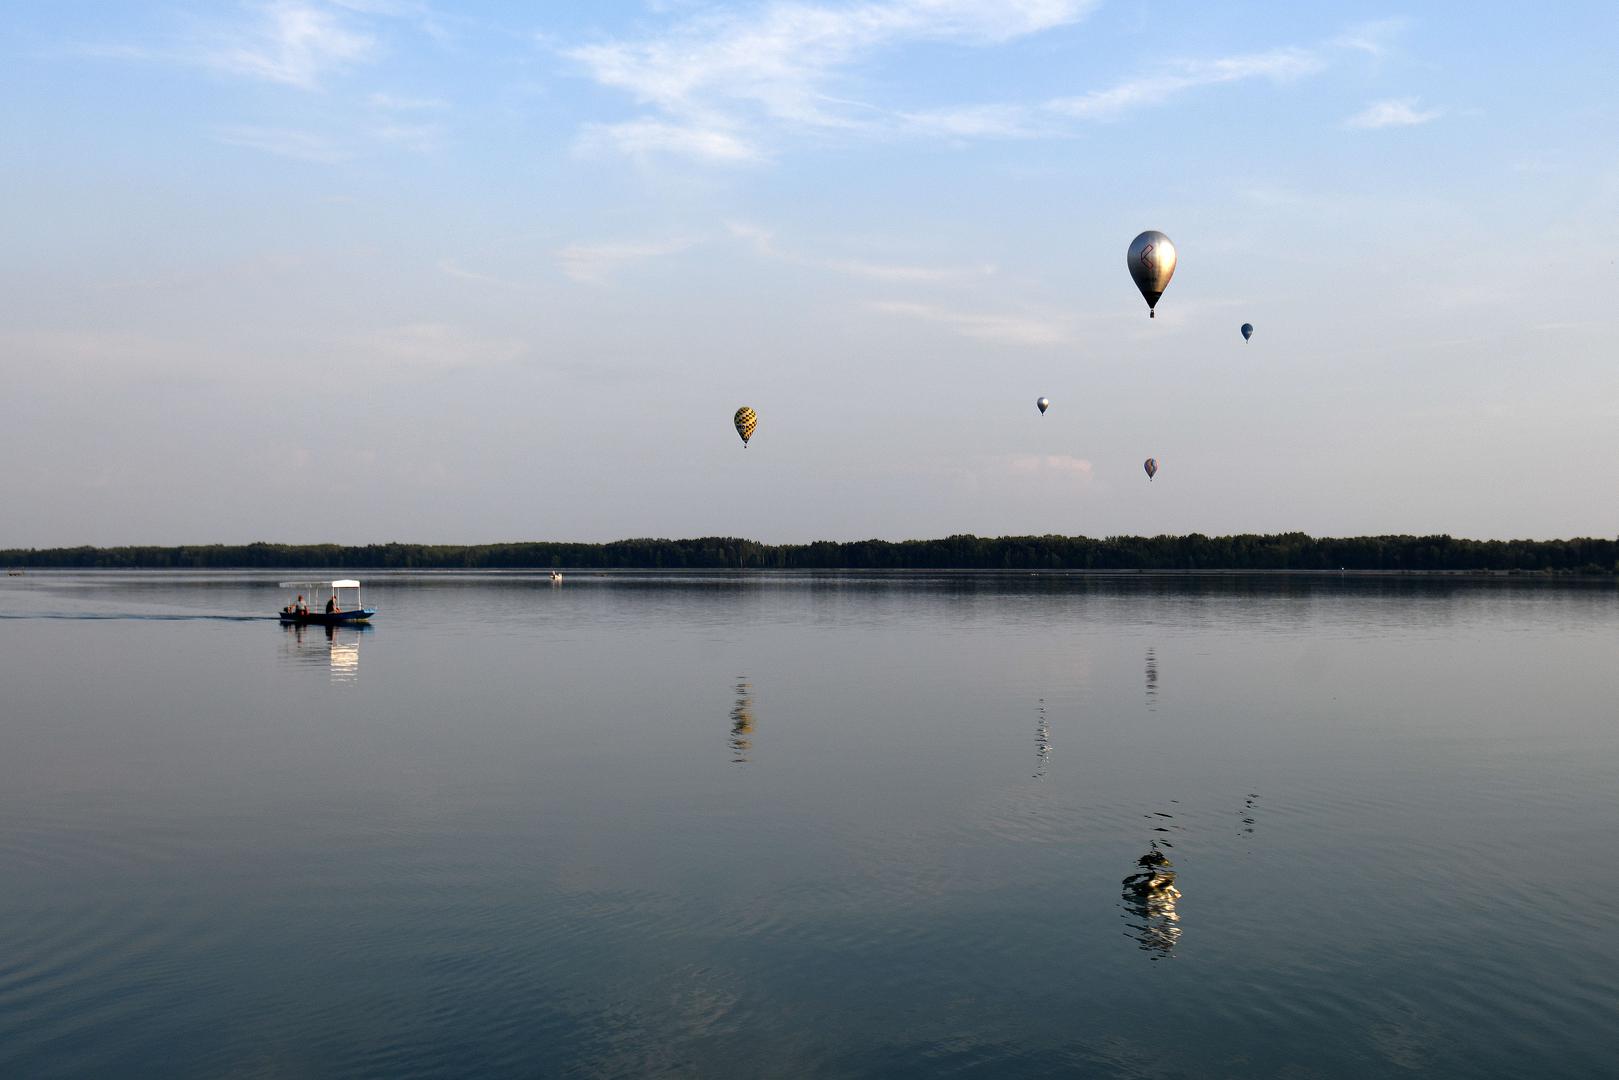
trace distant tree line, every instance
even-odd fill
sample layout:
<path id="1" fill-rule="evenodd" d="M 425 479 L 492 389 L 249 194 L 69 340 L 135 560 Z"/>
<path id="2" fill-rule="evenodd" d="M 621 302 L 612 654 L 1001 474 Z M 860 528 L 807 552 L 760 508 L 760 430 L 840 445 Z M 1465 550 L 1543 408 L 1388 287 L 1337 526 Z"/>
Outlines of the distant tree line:
<path id="1" fill-rule="evenodd" d="M 863 569 L 1277 571 L 1501 572 L 1595 575 L 1619 575 L 1619 539 L 1596 539 L 1480 541 L 1442 535 L 1318 538 L 1299 533 L 1213 537 L 1196 534 L 1092 538 L 1053 535 L 991 538 L 963 534 L 934 540 L 831 542 L 776 546 L 739 538 L 631 539 L 602 544 L 538 542 L 473 545 L 379 544 L 358 546 L 254 543 L 243 545 L 89 547 L 0 550 L 0 563 L 16 568 L 187 569 L 254 568 L 356 570 L 581 568 L 586 569 L 736 569 L 859 570 Z"/>

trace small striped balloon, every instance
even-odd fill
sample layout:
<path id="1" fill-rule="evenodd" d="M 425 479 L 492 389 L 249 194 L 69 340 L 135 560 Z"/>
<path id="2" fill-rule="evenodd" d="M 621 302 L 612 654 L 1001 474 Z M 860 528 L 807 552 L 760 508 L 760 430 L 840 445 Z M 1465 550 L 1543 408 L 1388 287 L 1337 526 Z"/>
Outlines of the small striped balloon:
<path id="1" fill-rule="evenodd" d="M 734 425 L 745 446 L 745 448 L 753 435 L 757 424 L 757 415 L 752 407 L 742 406 L 736 412 L 734 416 Z"/>
<path id="2" fill-rule="evenodd" d="M 1147 458 L 1144 464 L 1144 468 L 1150 481 L 1158 470 L 1158 466 L 1155 458 Z"/>

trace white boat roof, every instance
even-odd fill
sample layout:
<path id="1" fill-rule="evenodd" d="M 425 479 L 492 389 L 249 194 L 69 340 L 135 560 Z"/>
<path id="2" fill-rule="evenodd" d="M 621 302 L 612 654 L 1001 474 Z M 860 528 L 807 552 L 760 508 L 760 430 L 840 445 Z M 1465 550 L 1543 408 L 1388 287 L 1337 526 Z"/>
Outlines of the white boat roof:
<path id="1" fill-rule="evenodd" d="M 360 588 L 360 581 L 353 579 L 345 579 L 332 581 L 283 582 L 278 583 L 278 588 L 315 588 L 320 587 L 343 588 Z"/>

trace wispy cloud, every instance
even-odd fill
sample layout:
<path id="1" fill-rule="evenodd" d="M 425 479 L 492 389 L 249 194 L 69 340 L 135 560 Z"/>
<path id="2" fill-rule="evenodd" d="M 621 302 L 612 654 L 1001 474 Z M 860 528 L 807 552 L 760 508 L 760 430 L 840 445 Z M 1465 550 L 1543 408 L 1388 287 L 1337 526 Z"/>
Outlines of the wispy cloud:
<path id="1" fill-rule="evenodd" d="M 209 14 L 161 42 L 88 43 L 74 47 L 74 54 L 98 59 L 143 61 L 205 68 L 228 75 L 310 91 L 319 90 L 336 75 L 380 59 L 383 51 L 379 30 L 386 19 L 406 21 L 424 35 L 443 40 L 446 35 L 435 15 L 425 4 L 384 0 L 236 0 L 201 5 Z M 367 103 L 377 108 L 442 108 L 441 101 L 372 94 Z"/>
<path id="2" fill-rule="evenodd" d="M 450 40 L 454 36 L 449 28 L 453 24 L 468 21 L 452 15 L 443 15 L 423 0 L 327 0 L 330 4 L 361 14 L 385 17 L 409 21 L 422 33 L 441 42 Z"/>
<path id="3" fill-rule="evenodd" d="M 1068 344 L 1073 340 L 1071 330 L 1057 320 L 1033 316 L 974 313 L 948 307 L 904 301 L 877 301 L 868 305 L 870 309 L 881 313 L 910 318 L 942 325 L 964 336 L 979 340 L 1026 346 L 1046 346 Z"/>
<path id="4" fill-rule="evenodd" d="M 430 154 L 440 150 L 447 135 L 447 128 L 441 118 L 450 111 L 450 103 L 437 98 L 403 96 L 381 92 L 373 92 L 364 99 L 367 106 L 382 119 L 368 132 L 374 140 L 421 154 Z"/>
<path id="5" fill-rule="evenodd" d="M 674 24 L 663 35 L 577 47 L 563 52 L 600 85 L 627 93 L 645 112 L 631 121 L 586 125 L 579 144 L 585 150 L 610 148 L 637 158 L 672 154 L 724 165 L 768 159 L 773 136 L 784 129 L 832 135 L 893 136 L 951 139 L 1059 137 L 1071 133 L 1076 124 L 1113 121 L 1137 110 L 1162 106 L 1201 88 L 1255 81 L 1284 84 L 1320 73 L 1347 49 L 1382 57 L 1406 25 L 1400 18 L 1360 24 L 1329 40 L 1221 57 L 1172 60 L 1110 86 L 1079 94 L 1026 102 L 971 102 L 927 108 L 893 109 L 837 94 L 838 84 L 876 51 L 932 41 L 987 47 L 1078 22 L 1094 7 L 1090 0 L 1010 0 L 994 5 L 958 0 L 893 0 L 837 5 L 779 1 L 744 14 L 701 13 Z"/>
<path id="6" fill-rule="evenodd" d="M 962 455 L 938 456 L 919 467 L 912 466 L 912 471 L 939 476 L 961 489 L 976 494 L 1005 493 L 1012 484 L 1027 489 L 1030 484 L 1048 489 L 1052 485 L 1065 485 L 1075 495 L 1091 486 L 1094 478 L 1094 466 L 1090 460 L 1066 454 L 1043 455 L 1033 454 Z"/>
<path id="7" fill-rule="evenodd" d="M 316 89 L 325 74 L 368 59 L 375 51 L 376 41 L 331 8 L 304 0 L 272 0 L 256 7 L 258 16 L 251 26 L 225 35 L 205 49 L 203 61 L 219 70 L 306 89 Z"/>
<path id="8" fill-rule="evenodd" d="M 1199 88 L 1257 80 L 1284 83 L 1315 74 L 1329 66 L 1328 54 L 1319 48 L 1285 47 L 1264 52 L 1211 59 L 1175 61 L 1156 71 L 1080 95 L 1055 98 L 1032 104 L 991 104 L 949 107 L 895 114 L 894 127 L 906 134 L 952 138 L 1052 138 L 1072 132 L 1074 123 L 1110 122 L 1141 109 L 1164 106 L 1174 99 Z"/>
<path id="9" fill-rule="evenodd" d="M 1203 61 L 1183 61 L 1165 72 L 1122 82 L 1112 87 L 1076 97 L 1047 102 L 1047 110 L 1075 119 L 1106 120 L 1140 108 L 1160 105 L 1185 92 L 1196 88 L 1259 79 L 1282 82 L 1317 73 L 1325 67 L 1325 61 L 1317 51 L 1292 47 Z"/>
<path id="10" fill-rule="evenodd" d="M 392 372 L 426 373 L 501 366 L 515 361 L 525 350 L 524 342 L 508 338 L 484 338 L 446 323 L 423 321 L 386 327 L 344 339 L 341 344 L 345 355 L 369 367 L 382 368 Z"/>
<path id="11" fill-rule="evenodd" d="M 440 148 L 446 135 L 443 125 L 433 123 L 388 123 L 380 125 L 372 130 L 373 137 L 382 142 L 420 153 L 432 153 Z"/>
<path id="12" fill-rule="evenodd" d="M 1417 98 L 1389 99 L 1373 103 L 1365 109 L 1344 121 L 1344 127 L 1364 130 L 1421 125 L 1439 118 L 1445 113 L 1443 109 L 1419 110 Z"/>
<path id="13" fill-rule="evenodd" d="M 598 285 L 606 283 L 615 272 L 627 266 L 686 250 L 694 244 L 690 239 L 675 239 L 658 242 L 618 242 L 568 245 L 556 253 L 564 273 L 569 277 L 582 283 Z"/>
<path id="14" fill-rule="evenodd" d="M 1065 454 L 1061 455 L 1019 455 L 1005 460 L 999 471 L 1016 476 L 1027 476 L 1043 474 L 1055 474 L 1086 482 L 1092 479 L 1094 470 L 1092 461 Z"/>
<path id="15" fill-rule="evenodd" d="M 366 104 L 372 108 L 394 112 L 418 113 L 423 112 L 433 113 L 447 111 L 450 105 L 442 99 L 401 96 L 378 92 L 367 95 Z"/>
<path id="16" fill-rule="evenodd" d="M 74 329 L 70 330 L 25 330 L 0 332 L 0 371 L 18 379 L 33 373 L 67 381 L 90 377 L 100 380 L 116 378 L 157 378 L 206 373 L 206 350 L 193 342 L 160 338 L 138 331 Z"/>
<path id="17" fill-rule="evenodd" d="M 1016 104 L 984 104 L 905 112 L 896 115 L 897 125 L 908 134 L 961 140 L 979 138 L 1024 138 L 1046 136 L 1058 133 L 1049 117 L 1042 114 L 1040 109 Z"/>
<path id="18" fill-rule="evenodd" d="M 1396 39 L 1403 34 L 1410 22 L 1401 16 L 1362 23 L 1351 27 L 1333 39 L 1331 44 L 1337 47 L 1357 50 L 1379 59 L 1393 51 Z"/>
<path id="19" fill-rule="evenodd" d="M 760 256 L 794 264 L 826 270 L 862 279 L 893 283 L 932 283 L 965 280 L 995 274 L 995 267 L 926 266 L 880 262 L 856 259 L 815 257 L 785 250 L 776 244 L 773 234 L 762 228 L 740 223 L 731 223 L 728 228 L 731 235 L 746 242 Z"/>
<path id="20" fill-rule="evenodd" d="M 491 285 L 507 288 L 524 288 L 522 284 L 496 276 L 468 269 L 451 259 L 443 259 L 437 264 L 440 271 L 450 277 L 483 285 Z"/>
<path id="21" fill-rule="evenodd" d="M 351 153 L 324 136 L 300 130 L 249 126 L 235 126 L 218 129 L 214 138 L 225 144 L 253 149 L 291 159 L 326 164 L 333 164 L 352 158 Z"/>
<path id="22" fill-rule="evenodd" d="M 631 123 L 599 126 L 586 133 L 591 140 L 611 140 L 630 152 L 674 151 L 726 162 L 763 156 L 751 133 L 763 121 L 827 129 L 861 128 L 870 124 L 857 107 L 829 92 L 838 74 L 879 50 L 908 42 L 949 42 L 973 45 L 992 45 L 1078 21 L 1094 6 L 1094 0 L 1003 0 L 989 5 L 976 0 L 888 0 L 836 5 L 780 1 L 744 14 L 705 12 L 678 24 L 662 36 L 577 47 L 565 52 L 599 84 L 626 92 L 651 113 Z"/>
<path id="23" fill-rule="evenodd" d="M 670 123 L 653 120 L 642 120 L 615 124 L 594 124 L 585 126 L 578 148 L 588 154 L 605 148 L 615 150 L 631 158 L 642 159 L 667 154 L 727 164 L 748 163 L 764 157 L 762 151 L 728 129 L 729 121 L 717 121 L 706 125 L 695 120 L 678 123 Z"/>

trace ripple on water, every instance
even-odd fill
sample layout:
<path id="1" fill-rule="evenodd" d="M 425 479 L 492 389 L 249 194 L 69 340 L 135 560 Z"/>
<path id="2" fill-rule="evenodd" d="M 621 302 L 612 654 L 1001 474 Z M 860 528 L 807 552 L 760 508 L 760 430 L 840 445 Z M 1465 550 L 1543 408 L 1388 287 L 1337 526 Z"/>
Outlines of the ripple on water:
<path id="1" fill-rule="evenodd" d="M 176 1026 L 178 1014 L 167 1010 L 225 989 L 228 977 L 206 962 L 206 958 L 231 944 L 239 930 L 203 904 L 187 903 L 146 890 L 122 891 L 110 889 L 71 903 L 58 897 L 45 906 L 14 908 L 5 919 L 6 929 L 0 945 L 8 960 L 0 970 L 0 1066 L 13 1061 L 21 1075 L 34 1075 L 45 1061 L 65 1072 L 107 1072 L 128 1049 L 88 1035 L 122 1030 L 141 1040 Z"/>

